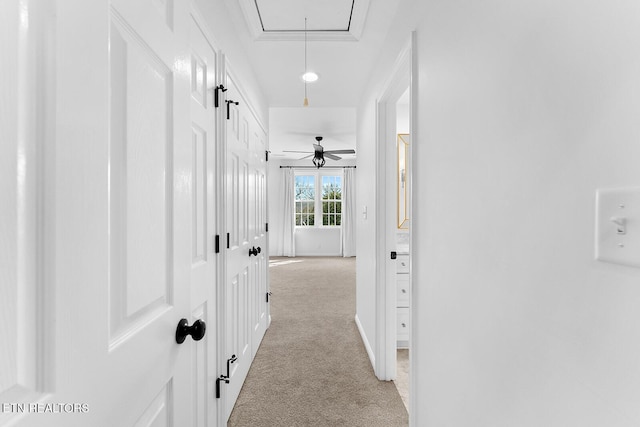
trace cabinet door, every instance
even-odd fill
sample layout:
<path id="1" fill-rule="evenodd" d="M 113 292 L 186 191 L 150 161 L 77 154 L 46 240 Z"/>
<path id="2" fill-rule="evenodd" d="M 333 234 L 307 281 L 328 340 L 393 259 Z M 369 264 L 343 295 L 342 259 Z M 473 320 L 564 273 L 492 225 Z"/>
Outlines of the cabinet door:
<path id="1" fill-rule="evenodd" d="M 410 292 L 409 294 L 410 286 L 409 274 L 397 274 L 396 290 L 397 306 L 400 307 L 409 307 L 410 301 Z"/>

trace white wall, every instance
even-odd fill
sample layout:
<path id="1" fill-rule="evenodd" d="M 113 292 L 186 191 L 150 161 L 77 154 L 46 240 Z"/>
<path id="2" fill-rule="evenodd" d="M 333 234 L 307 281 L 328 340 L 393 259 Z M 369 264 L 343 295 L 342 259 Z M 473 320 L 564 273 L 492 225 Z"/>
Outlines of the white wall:
<path id="1" fill-rule="evenodd" d="M 582 2 L 567 0 L 480 2 L 437 0 L 403 2 L 359 110 L 358 141 L 359 205 L 369 205 L 369 217 L 358 224 L 357 313 L 370 342 L 375 338 L 373 276 L 368 260 L 373 259 L 373 207 L 375 196 L 368 180 L 374 172 L 375 99 L 401 45 L 412 29 L 417 29 L 418 86 L 417 133 L 413 135 L 414 187 L 413 305 L 416 314 L 412 350 L 416 406 L 411 407 L 412 422 L 417 426 L 640 426 L 640 324 L 640 270 L 594 261 L 594 197 L 596 188 L 640 185 L 640 85 L 640 4 L 636 1 Z"/>
<path id="2" fill-rule="evenodd" d="M 268 185 L 267 189 L 268 205 L 269 241 L 269 256 L 283 256 L 283 251 L 282 225 L 283 215 L 284 191 L 283 186 L 283 179 L 280 167 L 282 165 L 282 161 L 275 158 L 271 157 L 268 163 Z"/>
<path id="3" fill-rule="evenodd" d="M 341 232 L 340 228 L 311 228 L 297 228 L 295 231 L 295 242 L 296 256 L 341 256 Z"/>
<path id="4" fill-rule="evenodd" d="M 268 175 L 269 183 L 268 193 L 269 201 L 269 212 L 270 256 L 283 256 L 282 224 L 284 200 L 283 178 L 280 166 L 308 165 L 296 160 L 279 160 L 275 159 L 269 161 Z M 340 228 L 322 228 L 295 228 L 295 242 L 296 256 L 341 256 L 341 237 Z M 330 161 L 332 166 L 354 166 L 357 161 L 344 159 L 340 161 Z M 335 169 L 335 173 L 342 173 L 341 169 Z M 306 169 L 312 173 L 315 169 Z M 310 159 L 305 162 L 311 163 Z"/>
<path id="5" fill-rule="evenodd" d="M 403 95 L 396 105 L 396 134 L 410 134 L 410 109 L 408 96 Z"/>

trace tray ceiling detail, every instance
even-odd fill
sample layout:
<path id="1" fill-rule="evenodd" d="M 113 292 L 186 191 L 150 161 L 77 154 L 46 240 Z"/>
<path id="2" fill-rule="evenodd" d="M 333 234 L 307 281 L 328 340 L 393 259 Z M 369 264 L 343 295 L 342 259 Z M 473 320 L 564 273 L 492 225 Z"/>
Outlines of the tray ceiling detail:
<path id="1" fill-rule="evenodd" d="M 304 36 L 304 21 L 307 16 L 307 34 L 308 40 L 358 40 L 361 36 L 370 0 L 334 0 L 312 1 L 288 0 L 240 0 L 240 4 L 249 29 L 255 40 L 302 40 Z"/>

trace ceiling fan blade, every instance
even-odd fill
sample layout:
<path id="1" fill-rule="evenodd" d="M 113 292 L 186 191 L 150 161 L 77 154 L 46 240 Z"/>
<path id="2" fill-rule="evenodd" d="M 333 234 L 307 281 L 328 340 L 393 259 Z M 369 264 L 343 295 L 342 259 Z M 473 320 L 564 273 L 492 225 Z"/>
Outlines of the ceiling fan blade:
<path id="1" fill-rule="evenodd" d="M 355 150 L 351 149 L 342 149 L 340 150 L 332 150 L 324 151 L 325 155 L 326 153 L 337 154 L 355 154 Z"/>
<path id="2" fill-rule="evenodd" d="M 314 154 L 310 154 L 299 159 L 297 160 L 303 160 L 314 156 L 315 152 Z"/>
<path id="3" fill-rule="evenodd" d="M 341 160 L 341 157 L 331 154 L 324 152 L 324 157 L 334 160 Z"/>

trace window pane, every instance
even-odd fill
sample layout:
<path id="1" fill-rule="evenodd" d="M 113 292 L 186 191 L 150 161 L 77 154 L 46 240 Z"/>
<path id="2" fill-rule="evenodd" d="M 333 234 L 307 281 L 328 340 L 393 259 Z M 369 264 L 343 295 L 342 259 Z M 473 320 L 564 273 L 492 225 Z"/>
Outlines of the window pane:
<path id="1" fill-rule="evenodd" d="M 309 226 L 313 225 L 313 220 L 315 197 L 315 176 L 311 175 L 297 175 L 295 178 L 295 211 L 296 215 L 295 222 L 295 226 Z"/>
<path id="2" fill-rule="evenodd" d="M 295 200 L 315 200 L 315 176 L 295 176 Z"/>
<path id="3" fill-rule="evenodd" d="M 322 213 L 323 217 L 322 221 L 323 225 L 333 226 L 340 225 L 339 213 L 341 213 L 342 183 L 342 176 L 322 176 L 321 180 L 322 186 L 322 192 L 321 196 L 322 202 Z"/>

